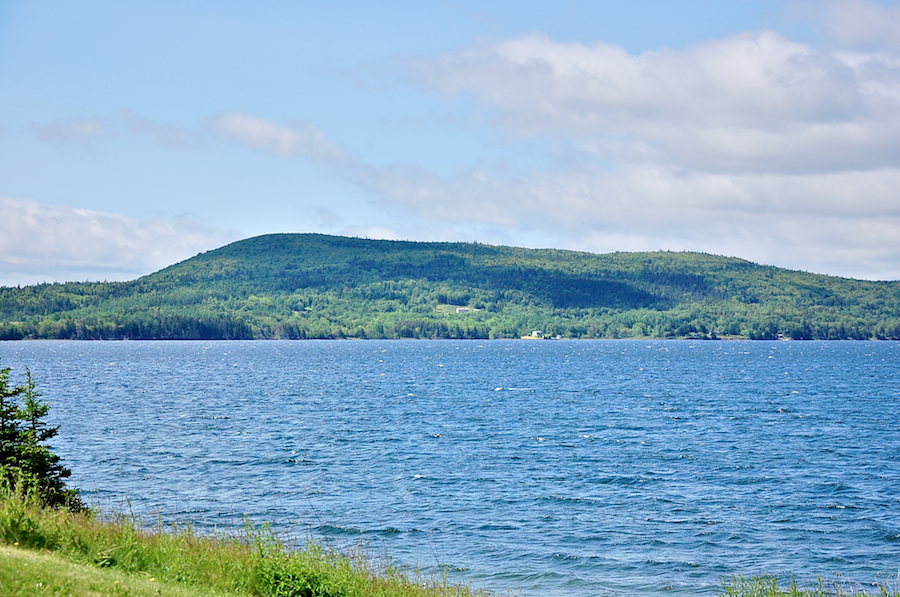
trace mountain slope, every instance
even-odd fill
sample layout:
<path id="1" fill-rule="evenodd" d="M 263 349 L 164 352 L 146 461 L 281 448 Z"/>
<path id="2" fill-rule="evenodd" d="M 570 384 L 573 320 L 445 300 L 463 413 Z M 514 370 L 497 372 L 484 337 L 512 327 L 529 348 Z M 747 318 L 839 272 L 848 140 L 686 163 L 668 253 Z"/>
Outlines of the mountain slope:
<path id="1" fill-rule="evenodd" d="M 427 243 L 369 240 L 313 234 L 279 234 L 249 238 L 200 255 L 131 282 L 54 284 L 0 289 L 0 338 L 391 338 L 414 337 L 445 338 L 519 337 L 537 330 L 564 337 L 642 337 L 853 338 L 900 338 L 900 282 L 873 282 L 810 274 L 755 264 L 744 260 L 703 254 L 669 252 L 596 254 L 548 249 L 539 250 L 465 243 Z"/>

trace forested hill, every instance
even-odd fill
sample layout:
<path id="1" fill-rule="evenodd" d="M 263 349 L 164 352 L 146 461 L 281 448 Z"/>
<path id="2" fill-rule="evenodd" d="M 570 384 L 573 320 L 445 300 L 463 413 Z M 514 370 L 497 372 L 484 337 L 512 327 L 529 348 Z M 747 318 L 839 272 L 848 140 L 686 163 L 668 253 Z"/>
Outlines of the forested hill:
<path id="1" fill-rule="evenodd" d="M 719 256 L 673 252 L 595 254 L 549 249 L 538 250 L 464 243 L 428 243 L 370 240 L 311 234 L 277 234 L 247 239 L 197 256 L 131 282 L 46 284 L 21 288 L 0 288 L 0 339 L 43 338 L 108 339 L 348 338 L 519 338 L 540 329 L 545 335 L 567 338 L 695 338 L 900 339 L 900 282 L 871 282 L 797 272 Z"/>

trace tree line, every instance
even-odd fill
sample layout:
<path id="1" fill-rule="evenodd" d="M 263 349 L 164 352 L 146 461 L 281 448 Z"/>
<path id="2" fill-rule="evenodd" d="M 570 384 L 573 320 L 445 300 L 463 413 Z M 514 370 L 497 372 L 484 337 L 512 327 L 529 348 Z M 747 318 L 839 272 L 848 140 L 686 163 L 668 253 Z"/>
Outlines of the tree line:
<path id="1" fill-rule="evenodd" d="M 406 338 L 502 338 L 524 336 L 536 329 L 566 338 L 687 338 L 900 339 L 900 283 L 845 279 L 786 270 L 736 259 L 697 253 L 617 253 L 601 255 L 549 249 L 539 250 L 460 243 L 424 243 L 367 240 L 319 235 L 269 235 L 232 243 L 131 282 L 47 284 L 21 288 L 0 288 L 0 339 L 46 338 L 89 339 Z"/>

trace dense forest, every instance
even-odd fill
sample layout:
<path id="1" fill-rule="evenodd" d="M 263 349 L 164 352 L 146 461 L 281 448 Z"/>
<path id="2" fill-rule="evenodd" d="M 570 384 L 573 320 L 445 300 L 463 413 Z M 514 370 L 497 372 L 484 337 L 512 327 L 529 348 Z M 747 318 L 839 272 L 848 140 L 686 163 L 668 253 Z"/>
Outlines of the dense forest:
<path id="1" fill-rule="evenodd" d="M 596 338 L 900 339 L 900 282 L 872 282 L 792 271 L 709 254 L 668 252 L 595 254 L 551 249 L 529 249 L 468 243 L 430 243 L 371 240 L 312 234 L 276 234 L 247 239 L 202 254 L 134 281 L 69 283 L 0 288 L 0 339 L 50 338 L 71 339 L 430 338 L 518 338 L 539 330 L 549 337 Z"/>

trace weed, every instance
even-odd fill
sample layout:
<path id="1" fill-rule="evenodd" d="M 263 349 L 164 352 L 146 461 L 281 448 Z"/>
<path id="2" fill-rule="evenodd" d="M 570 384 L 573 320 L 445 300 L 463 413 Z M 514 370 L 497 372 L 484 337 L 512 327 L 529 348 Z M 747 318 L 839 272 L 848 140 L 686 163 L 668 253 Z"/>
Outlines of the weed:
<path id="1" fill-rule="evenodd" d="M 793 580 L 784 588 L 779 587 L 778 577 L 766 576 L 746 578 L 742 576 L 733 576 L 729 579 L 723 579 L 723 597 L 874 597 L 900 597 L 900 591 L 886 583 L 872 587 L 874 593 L 867 592 L 866 588 L 842 579 L 827 581 L 820 578 L 815 582 L 801 587 Z"/>

